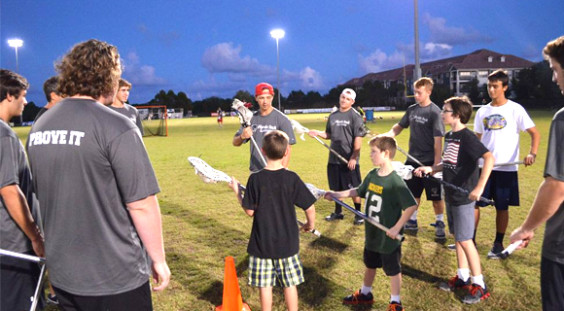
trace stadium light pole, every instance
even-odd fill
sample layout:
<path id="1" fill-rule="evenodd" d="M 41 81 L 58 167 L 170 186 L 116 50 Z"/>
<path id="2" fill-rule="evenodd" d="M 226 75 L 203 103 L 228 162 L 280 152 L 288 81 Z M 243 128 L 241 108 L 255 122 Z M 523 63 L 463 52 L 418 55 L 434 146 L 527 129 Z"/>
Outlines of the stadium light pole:
<path id="1" fill-rule="evenodd" d="M 18 53 L 18 48 L 23 46 L 23 40 L 19 39 L 11 39 L 7 40 L 9 46 L 15 48 L 16 64 L 16 73 L 19 73 Z"/>
<path id="2" fill-rule="evenodd" d="M 420 59 L 419 52 L 419 40 L 418 19 L 418 0 L 414 0 L 414 38 L 415 60 L 415 65 L 413 77 L 414 78 L 414 82 L 421 77 Z"/>
<path id="3" fill-rule="evenodd" d="M 281 101 L 280 92 L 281 94 L 280 87 L 280 73 L 279 52 L 279 39 L 283 38 L 285 35 L 285 31 L 282 29 L 275 29 L 270 32 L 271 37 L 275 39 L 276 40 L 277 60 L 277 79 L 278 99 L 278 109 L 281 110 Z"/>

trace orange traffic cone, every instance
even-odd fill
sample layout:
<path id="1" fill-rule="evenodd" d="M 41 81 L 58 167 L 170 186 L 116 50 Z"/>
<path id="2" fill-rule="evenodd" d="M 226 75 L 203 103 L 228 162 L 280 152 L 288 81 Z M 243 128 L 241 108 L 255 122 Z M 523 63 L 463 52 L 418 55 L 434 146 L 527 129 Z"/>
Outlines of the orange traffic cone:
<path id="1" fill-rule="evenodd" d="M 251 311 L 250 307 L 242 301 L 242 297 L 238 282 L 236 271 L 235 267 L 234 258 L 228 255 L 225 259 L 224 284 L 222 305 L 215 308 L 216 311 Z"/>

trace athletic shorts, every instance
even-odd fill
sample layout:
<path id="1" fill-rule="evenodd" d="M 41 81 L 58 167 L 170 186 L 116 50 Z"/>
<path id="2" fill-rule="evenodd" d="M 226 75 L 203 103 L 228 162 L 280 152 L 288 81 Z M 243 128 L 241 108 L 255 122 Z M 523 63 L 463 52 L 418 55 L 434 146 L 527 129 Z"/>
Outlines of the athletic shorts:
<path id="1" fill-rule="evenodd" d="M 508 210 L 509 206 L 520 206 L 519 197 L 518 175 L 517 172 L 492 171 L 483 192 L 482 197 L 494 200 L 496 210 Z M 489 205 L 488 203 L 478 201 L 475 205 L 482 207 Z"/>
<path id="2" fill-rule="evenodd" d="M 473 202 L 467 204 L 461 205 L 454 205 L 447 203 L 446 206 L 447 217 L 449 232 L 454 235 L 456 242 L 461 242 L 472 239 L 474 234 L 475 225 L 475 221 L 474 208 L 475 203 Z"/>
<path id="3" fill-rule="evenodd" d="M 329 184 L 330 190 L 337 191 L 341 191 L 346 190 L 357 187 L 361 184 L 361 178 L 359 165 L 356 165 L 355 170 L 350 170 L 346 165 L 342 164 L 327 164 L 327 173 Z"/>
<path id="4" fill-rule="evenodd" d="M 303 268 L 299 258 L 299 254 L 290 257 L 278 259 L 261 258 L 250 255 L 249 258 L 249 285 L 256 287 L 269 287 L 280 286 L 285 288 L 298 285 L 304 282 Z"/>
<path id="5" fill-rule="evenodd" d="M 541 259 L 541 293 L 543 309 L 544 311 L 553 310 L 563 310 L 564 306 L 564 265 L 548 259 L 543 256 Z"/>
<path id="6" fill-rule="evenodd" d="M 110 310 L 130 310 L 149 311 L 153 310 L 150 286 L 149 281 L 141 286 L 130 291 L 114 295 L 96 296 L 88 296 L 76 295 L 54 287 L 55 292 L 59 301 L 59 306 L 62 310 L 69 311 L 87 311 Z"/>
<path id="7" fill-rule="evenodd" d="M 0 256 L 0 310 L 29 310 L 31 306 L 32 301 L 39 278 L 41 269 L 37 263 L 8 256 Z M 42 310 L 44 301 L 41 294 L 38 303 L 38 310 Z M 24 254 L 35 256 L 35 254 L 29 252 Z"/>
<path id="8" fill-rule="evenodd" d="M 411 179 L 405 181 L 409 189 L 415 198 L 421 198 L 424 189 L 428 201 L 438 201 L 442 200 L 442 189 L 440 183 L 430 178 L 418 177 L 414 175 Z M 413 166 L 415 168 L 419 167 L 419 165 L 415 163 L 411 162 L 407 162 L 404 164 Z M 430 167 L 433 163 L 422 163 Z"/>
<path id="9" fill-rule="evenodd" d="M 401 246 L 398 246 L 392 253 L 388 254 L 383 254 L 369 250 L 364 247 L 364 252 L 363 257 L 365 266 L 370 269 L 382 268 L 387 276 L 394 276 L 401 272 Z"/>

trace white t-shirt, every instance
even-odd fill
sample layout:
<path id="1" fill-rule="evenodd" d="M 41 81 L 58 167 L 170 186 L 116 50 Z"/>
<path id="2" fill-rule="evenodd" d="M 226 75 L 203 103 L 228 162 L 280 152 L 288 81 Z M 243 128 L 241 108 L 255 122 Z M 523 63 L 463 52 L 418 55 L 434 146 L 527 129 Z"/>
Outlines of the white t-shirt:
<path id="1" fill-rule="evenodd" d="M 489 104 L 480 108 L 476 113 L 474 124 L 474 131 L 481 135 L 481 142 L 491 151 L 495 158 L 495 163 L 503 163 L 519 161 L 519 142 L 520 132 L 536 126 L 522 106 L 508 99 L 506 104 L 496 107 Z M 497 171 L 518 171 L 518 165 L 511 165 L 509 166 L 493 167 Z M 483 160 L 479 160 L 481 166 Z"/>

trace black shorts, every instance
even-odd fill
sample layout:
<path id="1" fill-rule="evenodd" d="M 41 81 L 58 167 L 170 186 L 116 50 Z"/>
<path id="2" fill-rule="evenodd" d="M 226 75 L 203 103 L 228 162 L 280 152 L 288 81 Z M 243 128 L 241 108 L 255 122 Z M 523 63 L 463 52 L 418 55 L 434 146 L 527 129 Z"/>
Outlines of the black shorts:
<path id="1" fill-rule="evenodd" d="M 31 298 L 34 296 L 36 287 L 39 280 L 41 270 L 39 264 L 29 261 L 7 256 L 0 256 L 0 310 L 29 310 L 31 306 Z M 38 310 L 43 310 L 44 299 L 41 294 L 38 303 Z M 25 254 L 35 256 L 35 254 L 29 252 Z"/>
<path id="2" fill-rule="evenodd" d="M 149 281 L 141 286 L 130 291 L 114 295 L 98 296 L 84 296 L 72 294 L 58 288 L 54 287 L 54 289 L 59 301 L 59 306 L 65 311 L 69 310 L 92 311 L 102 310 L 147 311 L 152 311 L 152 301 Z"/>
<path id="3" fill-rule="evenodd" d="M 564 265 L 542 257 L 541 260 L 541 291 L 543 310 L 563 310 L 564 306 Z"/>
<path id="4" fill-rule="evenodd" d="M 410 179 L 405 181 L 409 189 L 415 198 L 421 198 L 424 188 L 426 195 L 428 201 L 438 201 L 442 200 L 442 189 L 440 183 L 430 178 L 423 178 L 414 176 Z M 404 164 L 413 166 L 415 168 L 419 167 L 419 165 L 415 163 L 409 161 Z M 430 167 L 433 163 L 426 162 L 428 163 L 422 163 Z"/>
<path id="5" fill-rule="evenodd" d="M 327 173 L 329 184 L 330 190 L 337 191 L 341 191 L 346 190 L 357 187 L 361 184 L 361 180 L 359 164 L 358 166 L 357 164 L 354 170 L 350 170 L 346 165 L 342 164 L 327 164 Z"/>
<path id="6" fill-rule="evenodd" d="M 492 171 L 483 192 L 482 197 L 494 200 L 496 210 L 508 210 L 509 206 L 520 206 L 519 196 L 518 175 L 516 171 L 512 172 L 498 171 Z M 489 205 L 489 204 L 481 201 L 477 201 L 476 205 L 482 207 Z"/>
<path id="7" fill-rule="evenodd" d="M 387 276 L 394 276 L 401 272 L 401 246 L 398 246 L 392 253 L 388 254 L 383 254 L 371 251 L 364 248 L 364 253 L 363 257 L 365 266 L 370 269 L 382 268 Z"/>

